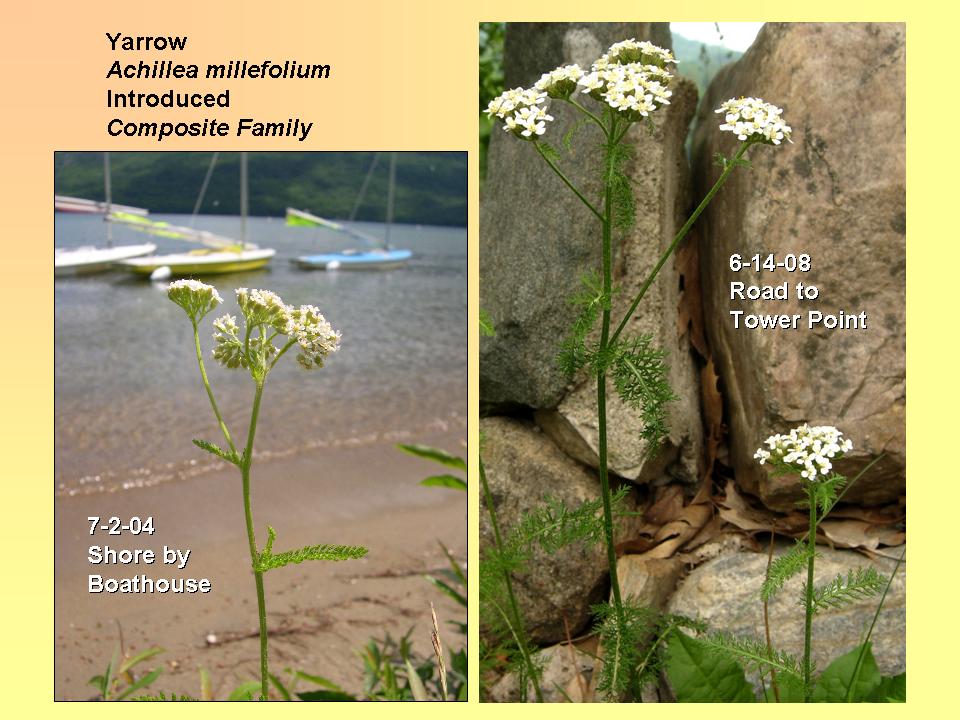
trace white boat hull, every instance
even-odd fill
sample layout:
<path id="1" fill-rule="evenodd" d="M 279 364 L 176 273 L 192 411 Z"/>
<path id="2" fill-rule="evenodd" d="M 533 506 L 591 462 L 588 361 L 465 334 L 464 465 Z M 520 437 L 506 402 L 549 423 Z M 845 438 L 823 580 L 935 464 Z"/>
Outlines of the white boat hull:
<path id="1" fill-rule="evenodd" d="M 151 242 L 145 244 L 120 246 L 109 248 L 98 248 L 90 246 L 75 248 L 56 248 L 55 253 L 55 277 L 60 277 L 101 272 L 111 269 L 117 261 L 133 258 L 155 252 L 157 246 Z"/>

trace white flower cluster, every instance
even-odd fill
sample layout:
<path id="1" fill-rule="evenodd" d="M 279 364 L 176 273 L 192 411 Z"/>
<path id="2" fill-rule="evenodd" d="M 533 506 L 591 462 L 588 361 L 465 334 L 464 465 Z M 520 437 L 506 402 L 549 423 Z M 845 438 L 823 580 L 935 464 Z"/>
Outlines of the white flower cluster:
<path id="1" fill-rule="evenodd" d="M 504 122 L 504 130 L 524 139 L 531 139 L 544 134 L 547 122 L 555 119 L 548 114 L 542 104 L 547 97 L 547 93 L 533 88 L 528 89 L 516 88 L 506 91 L 490 102 L 486 111 L 489 117 L 495 116 Z"/>
<path id="2" fill-rule="evenodd" d="M 669 101 L 672 94 L 667 88 L 672 75 L 664 66 L 676 62 L 671 52 L 645 41 L 637 41 L 631 38 L 614 44 L 593 64 L 588 74 L 577 64 L 564 65 L 542 75 L 532 88 L 508 90 L 490 102 L 486 111 L 489 117 L 496 117 L 504 122 L 504 130 L 524 139 L 535 140 L 546 132 L 546 123 L 553 120 L 544 106 L 546 98 L 569 99 L 578 86 L 597 101 L 606 103 L 612 108 L 622 113 L 631 121 L 638 121 Z"/>
<path id="3" fill-rule="evenodd" d="M 269 290 L 238 288 L 235 293 L 248 330 L 242 339 L 236 316 L 225 314 L 214 321 L 214 344 L 213 357 L 226 368 L 250 368 L 256 376 L 269 370 L 268 363 L 281 352 L 269 341 L 276 335 L 288 336 L 288 347 L 295 343 L 299 346 L 298 363 L 306 369 L 323 368 L 326 356 L 339 350 L 341 334 L 333 328 L 314 305 L 302 305 L 298 308 L 284 303 L 280 296 Z M 215 287 L 193 280 L 179 280 L 168 285 L 168 295 L 172 301 L 181 306 L 195 323 L 223 301 Z M 275 333 L 268 338 L 267 333 L 272 329 Z M 259 334 L 253 331 L 260 327 Z"/>
<path id="4" fill-rule="evenodd" d="M 335 330 L 314 305 L 303 305 L 296 309 L 291 308 L 287 328 L 285 334 L 297 341 L 300 351 L 297 356 L 298 363 L 305 369 L 322 368 L 327 355 L 340 349 L 341 334 Z"/>
<path id="5" fill-rule="evenodd" d="M 773 465 L 799 474 L 808 481 L 814 481 L 820 476 L 826 476 L 832 468 L 832 460 L 842 456 L 853 448 L 850 439 L 843 439 L 842 432 L 832 426 L 811 426 L 804 424 L 784 435 L 779 434 L 769 437 L 765 442 L 768 449 L 759 448 L 754 456 L 762 464 L 768 461 Z"/>
<path id="6" fill-rule="evenodd" d="M 216 288 L 196 280 L 185 279 L 172 282 L 168 287 L 167 292 L 169 298 L 175 303 L 184 309 L 193 322 L 197 322 L 223 301 Z"/>
<path id="7" fill-rule="evenodd" d="M 737 135 L 738 139 L 742 141 L 750 139 L 768 144 L 779 145 L 784 138 L 790 142 L 791 128 L 782 121 L 782 109 L 758 98 L 743 97 L 730 99 L 720 106 L 714 113 L 725 113 L 725 122 L 718 127 L 722 131 L 729 131 Z"/>
<path id="8" fill-rule="evenodd" d="M 643 65 L 654 65 L 662 68 L 666 63 L 676 63 L 676 60 L 670 51 L 655 45 L 647 41 L 637 41 L 631 38 L 612 45 L 601 59 L 611 64 L 622 64 L 639 63 Z"/>
<path id="9" fill-rule="evenodd" d="M 543 74 L 534 86 L 535 90 L 546 93 L 548 97 L 566 99 L 575 91 L 578 82 L 584 74 L 578 63 L 559 67 L 550 72 Z"/>
<path id="10" fill-rule="evenodd" d="M 583 76 L 578 83 L 583 87 L 582 92 L 588 94 L 596 100 L 606 102 L 610 107 L 623 113 L 633 122 L 646 117 L 660 106 L 668 104 L 673 92 L 667 89 L 672 74 L 660 66 L 640 63 L 617 64 L 609 62 L 609 55 L 603 55 L 593 66 L 590 73 Z"/>
<path id="11" fill-rule="evenodd" d="M 249 290 L 244 287 L 236 289 L 237 301 L 249 327 L 260 325 L 268 325 L 280 332 L 284 332 L 288 319 L 289 308 L 277 294 L 271 291 L 255 289 Z"/>

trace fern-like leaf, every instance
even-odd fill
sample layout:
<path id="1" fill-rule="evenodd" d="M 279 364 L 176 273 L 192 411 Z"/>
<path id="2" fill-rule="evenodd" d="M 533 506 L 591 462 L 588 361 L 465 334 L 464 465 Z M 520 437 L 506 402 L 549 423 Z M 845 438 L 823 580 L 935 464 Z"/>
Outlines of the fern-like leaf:
<path id="1" fill-rule="evenodd" d="M 555 164 L 560 161 L 560 154 L 554 147 L 547 142 L 541 140 L 537 140 L 536 145 L 546 159 Z"/>
<path id="2" fill-rule="evenodd" d="M 843 476 L 834 472 L 828 478 L 819 481 L 813 484 L 815 501 L 821 513 L 821 519 L 828 514 L 838 500 L 841 492 L 847 483 L 847 479 Z"/>
<path id="3" fill-rule="evenodd" d="M 558 364 L 561 370 L 569 379 L 588 362 L 589 354 L 586 344 L 586 339 L 602 311 L 610 306 L 610 299 L 605 295 L 601 279 L 597 273 L 585 275 L 581 278 L 581 288 L 570 300 L 570 304 L 580 308 L 579 314 L 561 348 L 558 358 Z"/>
<path id="4" fill-rule="evenodd" d="M 603 662 L 598 671 L 597 690 L 610 700 L 618 700 L 636 686 L 638 669 L 644 659 L 644 648 L 647 641 L 657 630 L 658 612 L 650 607 L 637 605 L 629 599 L 622 604 L 620 613 L 614 605 L 606 603 L 594 606 L 592 610 L 596 618 L 594 630 L 599 636 L 603 652 Z"/>
<path id="5" fill-rule="evenodd" d="M 614 227 L 624 230 L 629 228 L 634 224 L 636 209 L 636 205 L 631 186 L 630 180 L 624 169 L 631 158 L 631 152 L 629 146 L 619 144 L 610 150 L 607 177 L 611 193 L 613 216 L 612 220 Z"/>
<path id="6" fill-rule="evenodd" d="M 234 452 L 224 450 L 216 445 L 205 440 L 199 439 L 193 439 L 192 442 L 199 448 L 219 457 L 228 462 L 239 466 L 241 462 L 240 458 Z"/>
<path id="7" fill-rule="evenodd" d="M 367 555 L 368 549 L 360 546 L 330 545 L 326 544 L 309 546 L 273 555 L 272 547 L 276 534 L 273 528 L 268 526 L 268 541 L 264 550 L 259 556 L 254 568 L 258 572 L 262 573 L 291 564 L 298 564 L 307 560 L 342 561 L 361 558 Z"/>
<path id="8" fill-rule="evenodd" d="M 601 498 L 586 501 L 574 509 L 570 509 L 559 498 L 547 497 L 544 505 L 526 513 L 519 524 L 511 534 L 508 544 L 528 547 L 535 542 L 547 553 L 553 553 L 564 547 L 578 542 L 593 543 L 600 543 L 605 536 L 605 527 L 603 514 L 603 502 Z M 615 516 L 621 515 L 624 501 L 630 490 L 625 486 L 618 489 L 611 497 L 611 505 Z"/>
<path id="9" fill-rule="evenodd" d="M 828 585 L 815 589 L 813 597 L 813 609 L 814 613 L 831 608 L 836 609 L 857 601 L 878 595 L 883 591 L 888 579 L 872 567 L 850 570 L 845 578 L 841 573 Z"/>
<path id="10" fill-rule="evenodd" d="M 646 452 L 649 458 L 655 455 L 669 431 L 667 404 L 678 399 L 670 387 L 667 376 L 669 370 L 664 360 L 664 351 L 653 347 L 651 335 L 644 335 L 637 339 L 619 344 L 612 349 L 613 355 L 610 361 L 612 377 L 616 390 L 624 402 L 640 412 L 643 425 L 641 436 L 646 442 Z"/>
<path id="11" fill-rule="evenodd" d="M 761 588 L 761 597 L 765 602 L 772 598 L 783 586 L 789 579 L 806 568 L 808 557 L 808 550 L 807 543 L 799 539 L 790 550 L 777 558 L 771 563 L 770 568 Z M 819 553 L 814 556 L 819 558 Z"/>
<path id="12" fill-rule="evenodd" d="M 747 638 L 741 638 L 725 633 L 713 633 L 697 638 L 703 644 L 712 650 L 727 656 L 735 660 L 746 669 L 754 669 L 762 676 L 766 676 L 772 671 L 802 681 L 802 668 L 799 660 L 785 652 L 768 647 L 763 641 Z"/>
<path id="13" fill-rule="evenodd" d="M 588 119 L 584 118 L 579 120 L 570 127 L 564 135 L 562 141 L 563 146 L 566 151 L 570 152 L 572 148 L 572 142 L 577 133 L 582 129 L 584 125 L 590 122 Z"/>

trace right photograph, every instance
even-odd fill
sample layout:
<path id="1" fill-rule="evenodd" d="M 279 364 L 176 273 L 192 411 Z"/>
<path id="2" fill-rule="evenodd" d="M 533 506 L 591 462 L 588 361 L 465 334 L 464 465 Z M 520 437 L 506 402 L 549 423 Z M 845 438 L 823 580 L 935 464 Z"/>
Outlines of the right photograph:
<path id="1" fill-rule="evenodd" d="M 906 24 L 889 23 L 487 23 L 479 27 L 480 185 L 480 512 L 481 700 L 485 702 L 902 702 L 906 700 Z"/>

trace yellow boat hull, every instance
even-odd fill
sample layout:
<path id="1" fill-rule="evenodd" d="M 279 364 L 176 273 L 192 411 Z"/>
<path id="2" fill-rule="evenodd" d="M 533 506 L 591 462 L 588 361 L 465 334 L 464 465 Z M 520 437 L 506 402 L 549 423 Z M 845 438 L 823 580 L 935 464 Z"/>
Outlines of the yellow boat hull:
<path id="1" fill-rule="evenodd" d="M 148 276 L 158 269 L 164 267 L 169 268 L 171 276 L 192 276 L 233 273 L 253 270 L 265 267 L 276 252 L 270 249 L 255 249 L 238 253 L 222 252 L 206 254 L 186 254 L 162 256 L 149 256 L 123 261 L 119 263 L 123 268 L 136 274 Z"/>

